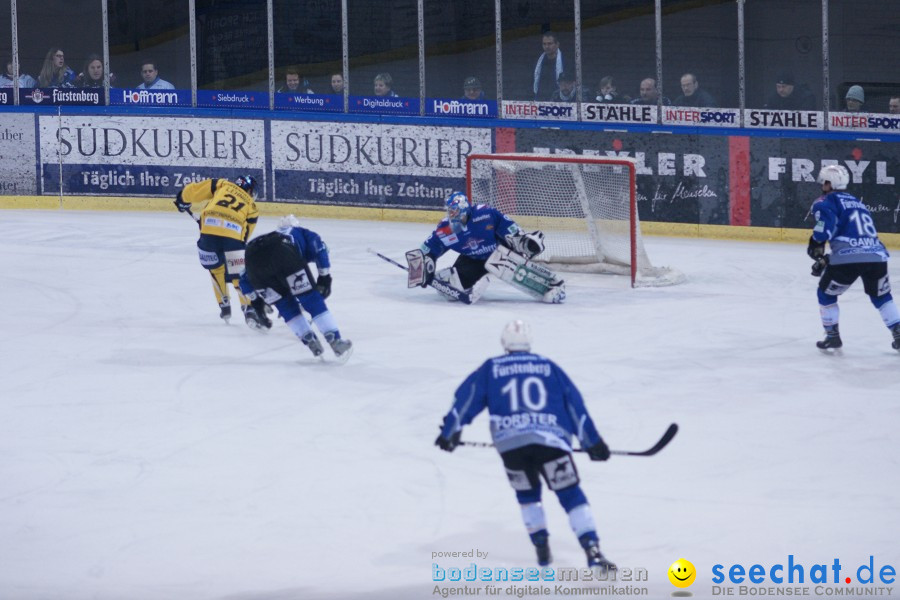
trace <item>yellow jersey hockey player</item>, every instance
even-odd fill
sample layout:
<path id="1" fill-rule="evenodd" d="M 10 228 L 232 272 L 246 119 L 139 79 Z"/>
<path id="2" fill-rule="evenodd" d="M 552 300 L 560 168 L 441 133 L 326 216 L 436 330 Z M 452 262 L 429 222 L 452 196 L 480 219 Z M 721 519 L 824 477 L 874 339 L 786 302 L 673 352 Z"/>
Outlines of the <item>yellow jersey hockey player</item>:
<path id="1" fill-rule="evenodd" d="M 257 179 L 249 175 L 243 175 L 232 181 L 225 179 L 210 179 L 186 185 L 177 195 L 174 203 L 179 212 L 187 212 L 197 221 L 200 228 L 200 236 L 197 244 L 201 266 L 208 270 L 212 278 L 213 288 L 220 310 L 220 317 L 227 323 L 231 317 L 230 296 L 227 285 L 231 283 L 238 295 L 247 324 L 254 328 L 271 327 L 271 322 L 263 310 L 261 315 L 242 294 L 239 285 L 239 279 L 244 270 L 244 256 L 246 243 L 256 226 L 259 212 L 255 201 L 257 197 Z M 191 204 L 206 202 L 198 217 L 191 212 Z"/>

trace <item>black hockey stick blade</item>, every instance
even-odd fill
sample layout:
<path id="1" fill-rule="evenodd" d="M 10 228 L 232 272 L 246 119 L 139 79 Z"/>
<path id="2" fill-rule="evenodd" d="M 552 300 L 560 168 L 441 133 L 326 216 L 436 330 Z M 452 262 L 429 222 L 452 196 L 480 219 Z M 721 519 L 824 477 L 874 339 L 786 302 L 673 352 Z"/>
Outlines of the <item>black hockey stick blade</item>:
<path id="1" fill-rule="evenodd" d="M 674 438 L 678 431 L 678 424 L 672 423 L 657 443 L 649 449 L 644 451 L 629 451 L 611 450 L 609 454 L 621 456 L 652 456 L 656 454 L 660 451 Z M 479 442 L 461 441 L 459 445 L 474 447 L 494 447 L 494 444 L 487 442 Z M 573 449 L 573 452 L 585 452 L 583 448 Z"/>
<path id="2" fill-rule="evenodd" d="M 472 304 L 471 294 L 463 290 L 459 290 L 454 287 L 439 280 L 435 279 L 428 285 L 440 293 L 445 296 L 459 301 L 465 304 Z M 368 247 L 367 251 L 376 256 L 408 272 L 408 267 Z"/>
<path id="3" fill-rule="evenodd" d="M 644 451 L 619 451 L 613 450 L 609 453 L 613 455 L 636 456 L 652 456 L 658 453 L 674 438 L 678 431 L 678 425 L 673 422 L 655 445 L 649 449 Z"/>

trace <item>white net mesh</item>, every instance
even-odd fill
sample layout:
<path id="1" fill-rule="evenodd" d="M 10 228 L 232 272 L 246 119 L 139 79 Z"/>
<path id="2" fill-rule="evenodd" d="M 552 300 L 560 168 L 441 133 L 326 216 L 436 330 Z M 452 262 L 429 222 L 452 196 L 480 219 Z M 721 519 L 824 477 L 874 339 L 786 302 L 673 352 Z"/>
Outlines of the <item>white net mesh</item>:
<path id="1" fill-rule="evenodd" d="M 679 282 L 683 276 L 672 270 L 652 267 L 644 246 L 635 204 L 634 163 L 626 159 L 607 159 L 577 156 L 518 154 L 497 154 L 470 156 L 468 176 L 471 201 L 477 204 L 487 204 L 507 214 L 526 230 L 539 229 L 545 233 L 546 250 L 536 259 L 548 262 L 561 269 L 594 272 L 608 272 L 632 275 L 632 255 L 636 260 L 633 281 L 638 285 L 665 285 Z M 634 215 L 634 233 L 632 237 L 632 215 Z"/>

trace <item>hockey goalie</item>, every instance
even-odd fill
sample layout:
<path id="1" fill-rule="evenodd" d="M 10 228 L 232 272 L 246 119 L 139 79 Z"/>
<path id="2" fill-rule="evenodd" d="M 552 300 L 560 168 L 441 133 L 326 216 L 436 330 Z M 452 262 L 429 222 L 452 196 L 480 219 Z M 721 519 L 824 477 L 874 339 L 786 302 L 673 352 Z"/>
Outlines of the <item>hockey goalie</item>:
<path id="1" fill-rule="evenodd" d="M 447 214 L 420 248 L 406 253 L 409 277 L 408 286 L 432 287 L 450 299 L 460 299 L 460 294 L 466 295 L 472 304 L 481 297 L 493 276 L 533 297 L 547 303 L 562 303 L 566 296 L 564 281 L 547 268 L 530 260 L 544 251 L 543 233 L 539 231 L 527 233 L 500 211 L 485 205 L 471 205 L 466 195 L 460 192 L 453 192 L 445 202 Z M 436 260 L 450 249 L 460 254 L 451 267 L 436 271 Z"/>

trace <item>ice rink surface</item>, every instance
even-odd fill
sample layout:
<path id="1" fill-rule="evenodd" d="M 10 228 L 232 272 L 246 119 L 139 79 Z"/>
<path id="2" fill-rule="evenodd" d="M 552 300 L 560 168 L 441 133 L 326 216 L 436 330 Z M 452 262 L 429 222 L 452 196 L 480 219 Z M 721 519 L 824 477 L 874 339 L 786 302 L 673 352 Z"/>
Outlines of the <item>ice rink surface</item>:
<path id="1" fill-rule="evenodd" d="M 432 566 L 531 567 L 535 558 L 499 459 L 490 449 L 462 448 L 448 455 L 432 445 L 456 386 L 487 357 L 500 353 L 499 332 L 514 317 L 531 321 L 537 351 L 559 362 L 580 388 L 599 430 L 613 450 L 650 447 L 672 421 L 682 429 L 668 448 L 653 458 L 615 457 L 604 464 L 576 459 L 607 555 L 621 566 L 648 569 L 650 597 L 664 598 L 673 590 L 664 573 L 679 556 L 691 560 L 699 571 L 693 597 L 709 597 L 712 564 L 799 562 L 899 564 L 897 495 L 900 490 L 900 354 L 890 348 L 890 335 L 858 283 L 842 299 L 843 356 L 822 356 L 813 345 L 822 336 L 809 261 L 801 245 L 658 238 L 646 240 L 651 261 L 679 268 L 689 278 L 682 286 L 632 290 L 624 277 L 568 274 L 566 305 L 542 305 L 495 280 L 481 302 L 470 307 L 449 303 L 430 290 L 406 289 L 405 273 L 365 252 L 369 245 L 399 260 L 428 235 L 429 225 L 303 219 L 302 224 L 320 233 L 331 248 L 335 288 L 328 304 L 356 351 L 346 365 L 315 361 L 280 320 L 266 335 L 248 329 L 238 314 L 229 327 L 220 322 L 209 279 L 195 257 L 196 226 L 179 213 L 0 212 L 4 291 L 0 316 L 3 391 L 0 403 L 0 598 L 15 600 L 269 600 L 358 598 L 391 599 L 433 598 Z M 582 566 L 584 557 L 554 496 L 544 493 L 556 566 Z M 470 440 L 489 440 L 484 414 L 463 435 Z M 433 558 L 435 552 L 487 551 L 487 558 Z M 275 228 L 277 219 L 262 218 L 257 233 Z M 900 280 L 896 258 L 890 274 Z"/>

